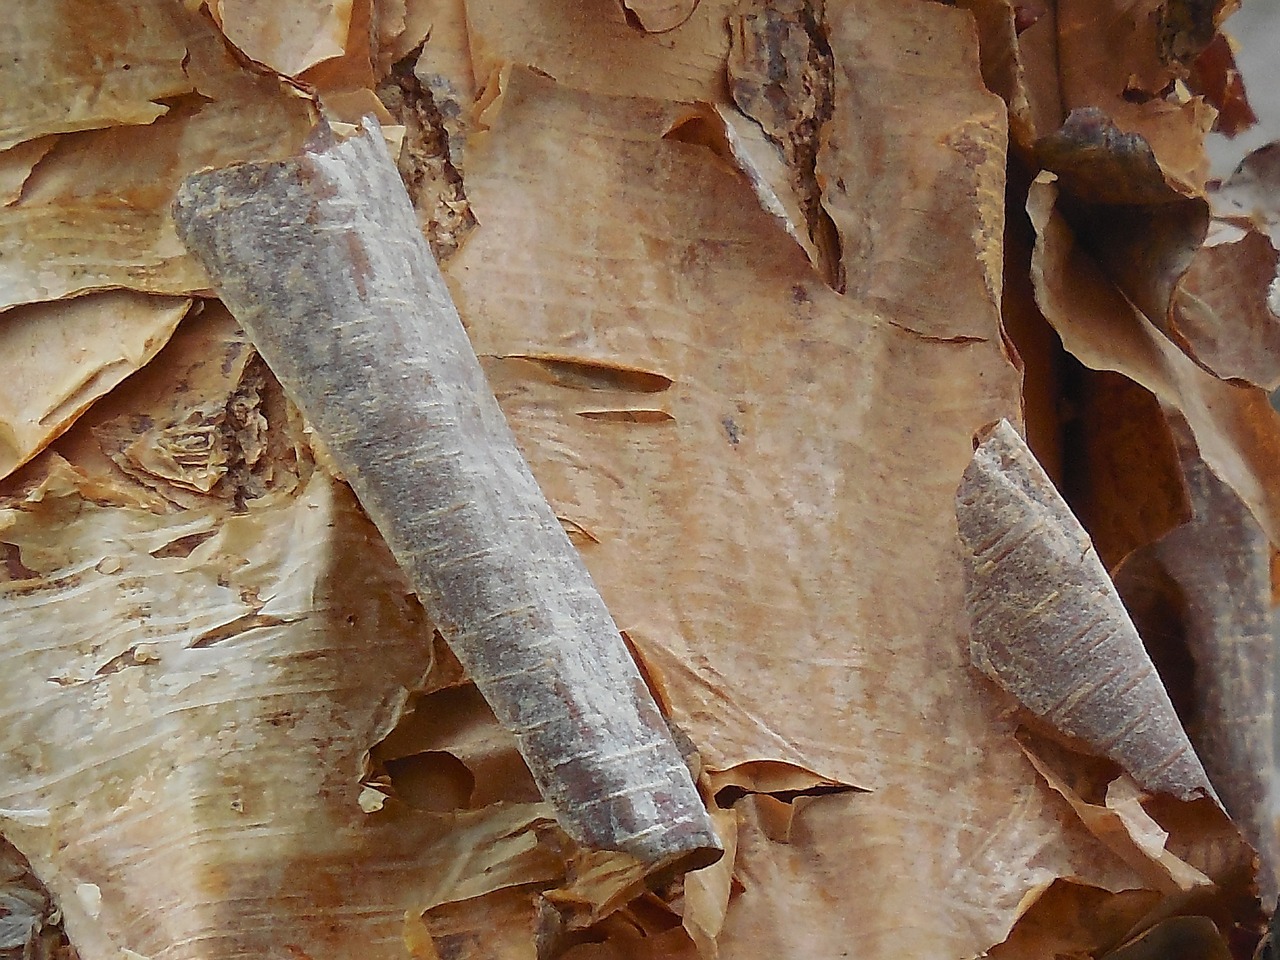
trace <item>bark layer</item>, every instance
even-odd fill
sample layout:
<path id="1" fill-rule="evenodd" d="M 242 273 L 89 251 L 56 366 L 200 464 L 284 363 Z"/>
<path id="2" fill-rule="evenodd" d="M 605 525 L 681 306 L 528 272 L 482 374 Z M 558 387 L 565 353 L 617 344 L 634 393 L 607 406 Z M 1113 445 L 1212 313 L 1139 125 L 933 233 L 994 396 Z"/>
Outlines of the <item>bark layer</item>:
<path id="1" fill-rule="evenodd" d="M 957 492 L 957 526 L 967 554 L 966 587 L 971 629 L 971 662 L 1037 716 L 1119 764 L 1144 788 L 1186 799 L 1215 794 L 1135 628 L 1088 537 L 1021 438 L 1007 421 L 1001 421 L 977 450 Z"/>
<path id="2" fill-rule="evenodd" d="M 673 740 L 589 575 L 536 483 L 494 399 L 375 122 L 369 120 L 363 133 L 337 144 L 324 135 L 303 155 L 279 163 L 247 164 L 190 177 L 174 205 L 179 234 L 206 267 L 221 296 L 321 437 L 418 592 L 427 610 L 503 723 L 514 733 L 538 785 L 570 836 L 592 847 L 622 850 L 650 863 L 707 864 L 720 855 L 716 834 Z"/>

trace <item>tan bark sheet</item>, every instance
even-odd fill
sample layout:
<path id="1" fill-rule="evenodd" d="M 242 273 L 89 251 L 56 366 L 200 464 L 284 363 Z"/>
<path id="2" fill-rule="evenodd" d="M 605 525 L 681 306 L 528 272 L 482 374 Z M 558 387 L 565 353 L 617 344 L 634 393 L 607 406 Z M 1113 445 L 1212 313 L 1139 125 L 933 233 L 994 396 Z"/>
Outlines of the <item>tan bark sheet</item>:
<path id="1" fill-rule="evenodd" d="M 346 47 L 353 4 L 352 0 L 212 0 L 210 6 L 225 35 L 246 55 L 283 75 L 294 76 L 316 64 L 342 55 Z"/>
<path id="2" fill-rule="evenodd" d="M 644 33 L 629 24 L 619 0 L 582 0 L 568 5 L 555 0 L 466 0 L 467 26 L 476 85 L 483 88 L 496 68 L 507 62 L 529 65 L 547 73 L 568 86 L 621 95 L 674 99 L 724 100 L 724 59 L 730 43 L 725 20 L 734 0 L 700 0 L 691 16 L 676 28 L 657 34 Z"/>
<path id="3" fill-rule="evenodd" d="M 0 205 L 7 206 L 19 200 L 24 186 L 34 168 L 49 151 L 57 140 L 57 136 L 49 136 L 26 141 L 0 153 Z"/>
<path id="4" fill-rule="evenodd" d="M 120 290 L 61 302 L 29 305 L 13 310 L 0 321 L 0 477 L 6 476 L 41 451 L 49 442 L 68 428 L 85 409 L 156 355 L 189 307 L 189 299 L 151 297 Z"/>
<path id="5" fill-rule="evenodd" d="M 1274 543 L 1280 536 L 1280 479 L 1273 467 L 1280 459 L 1280 420 L 1260 389 L 1222 381 L 1195 364 L 1125 298 L 1089 255 L 1077 243 L 1062 214 L 1054 209 L 1057 193 L 1052 174 L 1041 174 L 1031 191 L 1027 207 L 1039 238 L 1032 268 L 1039 306 L 1061 336 L 1066 349 L 1091 368 L 1121 372 L 1185 416 L 1206 464 L 1244 501 Z"/>
<path id="6" fill-rule="evenodd" d="M 191 55 L 185 69 L 198 95 L 180 98 L 166 114 L 147 126 L 123 126 L 62 136 L 26 181 L 21 201 L 0 209 L 0 308 L 112 288 L 127 288 L 151 293 L 186 294 L 202 290 L 208 284 L 201 269 L 186 255 L 174 234 L 168 208 L 178 184 L 191 171 L 241 160 L 287 155 L 299 146 L 314 117 L 309 102 L 274 79 L 247 72 L 231 56 L 218 32 L 195 14 L 180 20 L 181 54 Z M 122 55 L 132 55 L 127 32 L 120 39 Z"/>
<path id="7" fill-rule="evenodd" d="M 1173 328 L 1189 354 L 1223 379 L 1239 379 L 1271 391 L 1280 386 L 1280 319 L 1269 302 L 1280 268 L 1280 258 L 1272 241 L 1263 232 L 1249 231 L 1239 238 L 1201 247 L 1196 254 L 1176 293 Z"/>
<path id="8" fill-rule="evenodd" d="M 875 875 L 890 879 L 883 895 L 870 898 L 843 868 L 817 866 L 828 841 L 816 837 L 785 853 L 804 880 L 768 892 L 799 910 L 818 910 L 814 889 L 848 906 L 837 927 L 841 941 L 876 957 L 891 951 L 976 953 L 1005 935 L 1027 890 L 1065 874 L 1123 887 L 1127 874 L 1059 816 L 997 717 L 997 700 L 968 667 L 959 554 L 951 503 L 976 428 L 1016 409 L 1016 381 L 1001 347 L 993 302 L 973 299 L 948 324 L 958 343 L 917 335 L 895 324 L 897 304 L 840 298 L 820 282 L 781 225 L 760 208 L 749 188 L 707 148 L 662 137 L 677 106 L 591 96 L 517 70 L 471 144 L 467 185 L 480 225 L 445 269 L 486 370 L 542 485 L 562 519 L 581 531 L 584 557 L 676 724 L 689 735 L 712 771 L 759 759 L 784 761 L 874 792 L 830 801 L 830 831 L 878 850 Z M 972 113 L 955 115 L 956 140 L 1001 143 L 1001 114 L 980 94 Z M 943 887 L 957 896 L 893 939 L 909 892 Z M 958 246 L 989 243 L 972 201 L 950 208 L 946 228 Z M 968 167 L 968 155 L 943 142 L 918 159 L 927 170 Z M 753 914 L 746 901 L 730 905 L 726 931 Z M 937 30 L 955 29 L 958 16 L 939 9 Z M 873 24 L 894 15 L 867 5 Z M 911 223 L 893 223 L 898 236 L 912 237 Z"/>

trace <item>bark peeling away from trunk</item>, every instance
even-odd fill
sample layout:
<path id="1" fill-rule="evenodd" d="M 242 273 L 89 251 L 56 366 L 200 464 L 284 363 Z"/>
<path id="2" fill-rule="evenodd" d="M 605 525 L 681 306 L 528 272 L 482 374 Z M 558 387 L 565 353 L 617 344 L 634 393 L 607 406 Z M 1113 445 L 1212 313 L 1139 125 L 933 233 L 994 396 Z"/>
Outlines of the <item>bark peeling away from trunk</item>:
<path id="1" fill-rule="evenodd" d="M 1038 717 L 1121 765 L 1144 789 L 1168 793 L 1183 799 L 1215 795 L 1148 654 L 1087 534 L 1013 427 L 1003 420 L 977 449 L 957 493 L 957 516 L 967 561 L 966 593 L 971 626 L 972 663 Z"/>
<path id="2" fill-rule="evenodd" d="M 326 445 L 418 592 L 426 608 L 504 725 L 513 731 L 537 783 L 570 835 L 591 847 L 621 850 L 652 864 L 706 865 L 719 857 L 720 844 L 688 770 L 606 607 L 519 451 L 485 378 L 375 121 L 368 119 L 363 132 L 337 144 L 324 128 L 303 155 L 276 163 L 248 164 L 202 173 L 187 180 L 174 207 L 179 234 L 208 270 L 217 290 Z"/>

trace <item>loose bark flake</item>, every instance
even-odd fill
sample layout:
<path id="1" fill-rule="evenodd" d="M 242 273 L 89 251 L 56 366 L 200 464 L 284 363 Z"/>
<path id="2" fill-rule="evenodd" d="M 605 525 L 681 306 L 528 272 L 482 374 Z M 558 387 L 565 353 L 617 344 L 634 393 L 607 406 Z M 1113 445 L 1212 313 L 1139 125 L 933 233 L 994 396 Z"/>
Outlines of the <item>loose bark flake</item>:
<path id="1" fill-rule="evenodd" d="M 536 484 L 487 385 L 440 273 L 419 231 L 415 215 L 374 121 L 363 133 L 337 145 L 327 138 L 299 157 L 278 163 L 244 165 L 194 176 L 184 187 L 174 208 L 181 237 L 206 266 L 223 298 L 332 453 L 438 625 L 502 722 L 513 731 L 540 787 L 572 837 L 590 846 L 622 850 L 649 862 L 709 863 L 718 857 L 719 843 L 683 761 L 585 568 Z"/>
<path id="2" fill-rule="evenodd" d="M 0 68 L 0 152 L 48 134 L 99 129 L 119 125 L 147 125 L 169 111 L 165 101 L 192 92 L 194 83 L 183 67 L 187 52 L 180 8 L 164 0 L 52 0 L 25 8 L 9 18 L 3 43 L 4 55 Z M 99 41 L 92 55 L 67 55 L 83 49 L 88 35 Z M 129 30 L 107 31 L 106 24 L 129 24 Z"/>
<path id="3" fill-rule="evenodd" d="M 1280 319 L 1268 301 L 1280 267 L 1280 259 L 1275 242 L 1263 232 L 1251 230 L 1225 242 L 1199 248 L 1179 286 L 1172 323 L 1173 330 L 1187 353 L 1222 379 L 1238 379 L 1271 391 L 1280 386 Z"/>
<path id="4" fill-rule="evenodd" d="M 187 299 L 152 297 L 128 291 L 109 291 L 68 300 L 27 304 L 7 312 L 0 326 L 0 477 L 7 476 L 41 452 L 52 440 L 67 430 L 88 407 L 153 358 L 169 338 L 192 302 Z"/>
<path id="5" fill-rule="evenodd" d="M 168 209 L 178 185 L 190 173 L 207 167 L 289 156 L 300 146 L 314 121 L 314 105 L 294 87 L 241 67 L 212 23 L 171 3 L 142 2 L 97 9 L 92 19 L 131 25 L 129 30 L 103 31 L 113 41 L 94 52 L 59 57 L 59 62 L 137 64 L 146 54 L 128 41 L 141 33 L 179 30 L 182 42 L 174 55 L 195 91 L 168 100 L 170 108 L 157 118 L 153 103 L 131 123 L 120 125 L 91 124 L 100 128 L 59 137 L 20 188 L 20 201 L 0 209 L 0 310 L 118 288 L 144 293 L 184 296 L 206 290 L 209 282 L 175 237 Z M 59 81 L 80 100 L 98 100 L 104 93 L 103 66 L 70 72 Z M 0 123 L 14 100 L 0 76 Z"/>
<path id="6" fill-rule="evenodd" d="M 268 66 L 283 75 L 295 76 L 316 64 L 341 56 L 346 46 L 352 13 L 352 0 L 306 0 L 300 3 L 265 3 L 260 0 L 212 0 L 211 5 L 227 38 L 252 59 Z"/>
<path id="7" fill-rule="evenodd" d="M 639 13 L 618 0 L 583 0 L 567 5 L 537 0 L 466 0 L 465 31 L 474 78 L 489 78 L 505 64 L 521 64 L 570 83 L 573 88 L 619 96 L 632 96 L 674 101 L 722 101 L 725 59 L 731 41 L 724 22 L 738 0 L 699 0 L 686 20 L 670 32 L 652 33 L 632 25 Z M 657 10 L 659 3 L 645 3 Z"/>
<path id="8" fill-rule="evenodd" d="M 1273 468 L 1280 459 L 1280 424 L 1263 391 L 1222 380 L 1200 367 L 1163 335 L 1105 273 L 1080 244 L 1058 206 L 1058 189 L 1050 174 L 1042 173 L 1030 187 L 1027 209 L 1038 237 L 1030 266 L 1038 306 L 1059 335 L 1066 350 L 1091 369 L 1121 372 L 1186 418 L 1205 464 L 1244 501 L 1274 543 L 1280 539 L 1280 481 Z"/>
<path id="9" fill-rule="evenodd" d="M 1015 430 L 1003 420 L 977 449 L 956 497 L 960 536 L 967 549 L 967 601 L 971 622 L 971 657 L 975 665 L 1037 716 L 1123 766 L 1143 788 L 1187 799 L 1214 793 L 1134 626 L 1086 534 Z"/>

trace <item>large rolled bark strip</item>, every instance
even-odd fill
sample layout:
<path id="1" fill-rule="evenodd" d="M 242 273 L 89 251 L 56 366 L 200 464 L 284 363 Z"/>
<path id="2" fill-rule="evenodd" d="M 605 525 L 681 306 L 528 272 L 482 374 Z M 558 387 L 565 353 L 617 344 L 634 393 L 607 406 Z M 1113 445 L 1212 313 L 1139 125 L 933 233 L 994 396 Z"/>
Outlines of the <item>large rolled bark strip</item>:
<path id="1" fill-rule="evenodd" d="M 1020 436 L 1002 420 L 975 452 L 956 494 L 959 534 L 966 548 L 966 589 L 971 635 L 971 662 L 1038 717 L 1121 765 L 1144 789 L 1168 793 L 1183 799 L 1216 795 L 1174 709 L 1167 692 L 1090 539 Z"/>
<path id="2" fill-rule="evenodd" d="M 682 758 L 587 571 L 539 489 L 493 396 L 376 125 L 368 118 L 363 132 L 338 144 L 322 129 L 301 156 L 276 163 L 246 164 L 197 174 L 186 181 L 174 206 L 179 235 L 209 272 L 216 289 L 329 450 L 406 573 L 429 613 L 500 719 L 513 732 L 540 788 L 572 838 L 591 847 L 624 851 L 650 864 L 698 866 L 717 860 L 721 846 Z"/>

